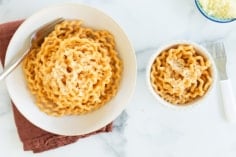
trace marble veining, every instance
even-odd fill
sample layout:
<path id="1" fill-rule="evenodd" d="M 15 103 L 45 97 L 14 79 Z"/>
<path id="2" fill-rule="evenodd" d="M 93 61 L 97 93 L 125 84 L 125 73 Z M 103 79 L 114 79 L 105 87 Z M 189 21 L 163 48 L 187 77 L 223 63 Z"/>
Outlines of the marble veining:
<path id="1" fill-rule="evenodd" d="M 126 156 L 126 152 L 127 138 L 124 136 L 124 132 L 127 125 L 127 121 L 128 115 L 125 110 L 114 122 L 114 128 L 112 133 L 108 136 L 105 134 L 98 135 L 105 143 L 108 150 L 112 152 L 115 157 L 121 157 Z"/>

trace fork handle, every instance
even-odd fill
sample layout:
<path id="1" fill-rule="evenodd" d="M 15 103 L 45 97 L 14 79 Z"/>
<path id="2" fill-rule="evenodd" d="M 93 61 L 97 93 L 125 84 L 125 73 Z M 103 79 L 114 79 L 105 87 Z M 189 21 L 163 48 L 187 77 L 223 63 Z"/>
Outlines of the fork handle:
<path id="1" fill-rule="evenodd" d="M 10 64 L 6 66 L 0 74 L 0 81 L 7 77 L 21 62 L 27 54 L 28 53 L 24 53 L 22 56 L 18 57 L 15 58 Z"/>
<path id="2" fill-rule="evenodd" d="M 16 54 L 13 58 L 8 64 L 4 66 L 3 70 L 0 74 L 0 81 L 4 79 L 19 65 L 28 53 L 30 51 L 31 43 L 31 39 L 32 38 L 28 37 L 25 42 L 25 43 L 21 49 Z"/>
<path id="3" fill-rule="evenodd" d="M 223 101 L 224 109 L 227 120 L 229 120 L 231 122 L 236 122 L 236 104 L 235 97 L 234 95 L 232 86 L 231 81 L 232 80 L 229 79 L 225 80 L 221 80 L 220 83 L 221 92 Z"/>

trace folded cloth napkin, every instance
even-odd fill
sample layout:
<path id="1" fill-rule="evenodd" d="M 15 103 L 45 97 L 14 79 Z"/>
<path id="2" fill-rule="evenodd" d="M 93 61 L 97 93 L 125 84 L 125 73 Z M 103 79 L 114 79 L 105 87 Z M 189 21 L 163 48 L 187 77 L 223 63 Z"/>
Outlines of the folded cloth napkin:
<path id="1" fill-rule="evenodd" d="M 88 134 L 76 136 L 66 136 L 58 135 L 51 133 L 48 132 L 37 127 L 31 123 L 17 110 L 16 106 L 12 103 L 13 112 L 17 130 L 21 141 L 22 141 L 24 150 L 31 150 L 35 153 L 41 152 L 69 144 L 75 142 L 81 138 L 82 138 L 99 133 L 104 132 L 111 132 L 112 130 L 112 123 L 108 124 L 108 125 L 94 132 Z M 15 21 L 2 24 L 0 24 L 0 58 L 2 63 L 4 63 L 4 60 L 7 47 L 10 40 L 16 30 L 20 25 L 23 21 L 24 20 L 18 20 L 20 21 Z"/>

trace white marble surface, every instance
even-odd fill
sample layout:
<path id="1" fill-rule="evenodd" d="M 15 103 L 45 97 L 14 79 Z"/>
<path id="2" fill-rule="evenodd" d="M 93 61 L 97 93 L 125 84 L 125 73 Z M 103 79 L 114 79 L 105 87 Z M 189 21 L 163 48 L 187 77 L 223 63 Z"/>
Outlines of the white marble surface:
<path id="1" fill-rule="evenodd" d="M 182 39 L 200 42 L 211 40 L 224 39 L 228 57 L 228 75 L 232 80 L 236 80 L 236 73 L 233 69 L 236 56 L 236 22 L 228 24 L 222 24 L 211 22 L 206 19 L 197 11 L 193 0 L 122 0 L 51 0 L 40 0 L 36 1 L 28 0 L 0 0 L 0 23 L 19 19 L 26 18 L 41 8 L 57 3 L 66 2 L 78 2 L 99 8 L 114 18 L 123 28 L 129 37 L 136 51 L 138 64 L 138 73 L 136 90 L 131 102 L 123 113 L 115 122 L 115 127 L 113 132 L 89 137 L 72 144 L 56 149 L 37 154 L 34 156 L 78 156 L 127 157 L 137 156 L 186 157 L 236 157 L 236 123 L 226 122 L 218 84 L 214 89 L 208 100 L 190 110 L 182 111 L 172 110 L 163 106 L 157 102 L 147 89 L 145 81 L 145 67 L 150 56 L 158 47 L 161 43 L 178 39 Z M 4 83 L 0 82 L 0 155 L 6 155 L 10 157 L 22 156 L 29 157 L 35 155 L 31 152 L 27 152 L 23 151 L 22 146 L 17 134 L 7 93 Z M 236 97 L 236 82 L 232 81 L 233 90 Z"/>

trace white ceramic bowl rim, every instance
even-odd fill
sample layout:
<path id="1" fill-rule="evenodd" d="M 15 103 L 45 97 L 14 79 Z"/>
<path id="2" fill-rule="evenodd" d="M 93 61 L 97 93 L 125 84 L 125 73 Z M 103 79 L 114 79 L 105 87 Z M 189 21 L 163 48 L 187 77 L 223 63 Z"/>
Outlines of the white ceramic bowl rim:
<path id="1" fill-rule="evenodd" d="M 159 102 L 165 106 L 175 109 L 184 109 L 191 108 L 196 105 L 199 104 L 207 98 L 211 92 L 212 88 L 216 85 L 215 84 L 217 77 L 217 73 L 215 64 L 213 59 L 211 55 L 206 48 L 205 48 L 199 44 L 198 44 L 195 42 L 190 41 L 186 40 L 175 40 L 177 41 L 172 41 L 161 45 L 155 53 L 151 56 L 147 66 L 146 75 L 146 80 L 148 88 L 151 93 L 158 101 Z M 213 80 L 212 84 L 211 86 L 205 94 L 204 96 L 189 103 L 190 104 L 182 105 L 177 105 L 169 103 L 156 93 L 152 86 L 151 82 L 150 81 L 150 73 L 151 67 L 156 57 L 164 50 L 166 50 L 176 45 L 180 45 L 178 44 L 186 44 L 194 46 L 194 47 L 204 53 L 203 55 L 204 55 L 209 59 L 212 64 L 212 70 L 213 76 L 212 74 Z"/>
<path id="2" fill-rule="evenodd" d="M 120 26 L 109 16 L 103 12 L 95 8 L 86 5 L 74 3 L 68 3 L 56 5 L 42 9 L 25 20 L 16 31 L 9 44 L 5 60 L 5 64 L 8 64 L 15 56 L 19 54 L 18 52 L 31 32 L 48 22 L 60 17 L 67 19 L 82 19 L 84 26 L 91 27 L 97 29 L 105 29 L 111 32 L 115 37 L 116 44 L 119 55 L 123 63 L 123 72 L 121 81 L 118 92 L 112 100 L 100 109 L 91 113 L 81 116 L 69 116 L 57 117 L 49 116 L 39 110 L 37 106 L 34 103 L 34 98 L 28 90 L 21 66 L 18 66 L 6 79 L 6 83 L 9 95 L 19 111 L 33 124 L 49 132 L 62 135 L 79 135 L 89 133 L 103 127 L 115 119 L 125 108 L 128 104 L 135 89 L 137 70 L 136 58 L 134 50 L 127 36 Z"/>

